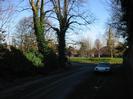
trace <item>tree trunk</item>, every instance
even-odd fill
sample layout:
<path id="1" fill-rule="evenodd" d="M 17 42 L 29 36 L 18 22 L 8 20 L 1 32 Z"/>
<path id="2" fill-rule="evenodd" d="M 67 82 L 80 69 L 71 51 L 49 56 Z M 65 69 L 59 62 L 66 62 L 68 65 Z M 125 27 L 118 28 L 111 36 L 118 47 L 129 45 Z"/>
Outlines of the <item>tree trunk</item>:
<path id="1" fill-rule="evenodd" d="M 110 55 L 112 59 L 113 57 L 113 49 L 111 47 L 110 51 Z"/>
<path id="2" fill-rule="evenodd" d="M 129 91 L 129 95 L 130 99 L 132 99 L 133 97 L 133 46 L 132 48 L 128 48 L 125 53 L 124 56 L 123 65 L 124 63 L 126 75 L 127 86 L 129 90 L 126 91 Z M 133 42 L 132 43 L 133 45 Z"/>
<path id="3" fill-rule="evenodd" d="M 45 16 L 44 11 L 44 4 L 45 0 L 29 0 L 29 2 L 32 8 L 33 16 L 34 27 L 37 43 L 38 49 L 41 54 L 44 55 L 45 43 L 44 35 L 45 25 L 44 27 L 45 23 L 44 20 Z"/>
<path id="4" fill-rule="evenodd" d="M 35 32 L 37 43 L 38 49 L 41 54 L 44 54 L 45 45 L 44 32 L 44 28 L 42 28 L 42 27 L 39 22 L 40 22 L 39 17 L 38 17 L 34 15 L 33 19 L 34 17 L 34 24 Z"/>
<path id="5" fill-rule="evenodd" d="M 133 98 L 133 26 L 132 28 L 133 24 L 133 14 L 131 14 L 131 16 L 130 14 L 128 18 L 130 19 L 128 22 L 128 26 L 129 36 L 128 40 L 129 38 L 128 43 L 129 47 L 127 59 L 128 66 L 127 64 L 128 68 L 128 71 L 126 72 L 129 72 L 129 76 L 128 74 L 129 77 L 127 78 L 131 79 L 129 81 L 129 85 L 131 94 L 131 98 Z M 133 3 L 132 1 L 132 5 L 133 7 Z M 131 8 L 130 7 L 130 9 L 131 9 Z M 131 12 L 130 11 L 130 13 L 131 13 Z"/>
<path id="6" fill-rule="evenodd" d="M 66 66 L 67 59 L 65 53 L 66 53 L 65 46 L 66 48 L 65 41 L 65 34 L 63 33 L 58 33 L 61 35 L 58 35 L 58 44 L 59 42 L 58 47 L 58 51 L 59 57 L 58 55 L 59 63 L 60 67 L 61 67 L 65 68 Z"/>
<path id="7" fill-rule="evenodd" d="M 129 58 L 128 56 L 129 60 L 129 65 L 133 68 L 133 13 L 132 9 L 133 5 L 133 1 L 131 0 L 129 0 L 128 11 L 127 13 L 128 17 L 128 24 L 127 22 L 128 26 L 128 43 L 129 47 L 128 54 Z M 133 73 L 133 69 L 132 70 Z"/>
<path id="8" fill-rule="evenodd" d="M 98 56 L 99 59 L 101 56 L 99 51 Z"/>

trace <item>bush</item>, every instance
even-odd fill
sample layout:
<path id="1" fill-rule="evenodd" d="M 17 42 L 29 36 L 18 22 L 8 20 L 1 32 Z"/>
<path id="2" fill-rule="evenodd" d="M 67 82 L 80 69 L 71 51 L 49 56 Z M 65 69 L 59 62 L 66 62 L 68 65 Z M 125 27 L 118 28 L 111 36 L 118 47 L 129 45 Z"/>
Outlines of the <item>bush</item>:
<path id="1" fill-rule="evenodd" d="M 40 67 L 41 65 L 41 68 L 44 64 L 43 63 L 43 56 L 36 51 L 32 51 L 25 53 L 27 59 L 32 62 L 35 66 Z"/>
<path id="2" fill-rule="evenodd" d="M 25 53 L 25 55 L 29 61 L 31 61 L 37 68 L 36 67 L 37 72 L 42 74 L 43 73 L 44 74 L 52 70 L 58 69 L 58 63 L 57 56 L 53 50 L 54 49 L 49 48 L 45 51 L 44 56 L 38 52 L 34 50 L 28 51 L 30 52 Z"/>
<path id="3" fill-rule="evenodd" d="M 0 69 L 1 67 L 0 72 L 1 74 L 0 75 L 1 75 L 5 76 L 9 78 L 8 76 L 17 77 L 25 76 L 28 75 L 32 75 L 34 71 L 34 67 L 32 63 L 33 62 L 28 61 L 24 54 L 19 50 L 13 47 L 11 47 L 11 51 L 10 51 L 7 49 L 6 48 L 0 49 L 0 54 L 1 52 L 2 56 L 0 59 Z"/>

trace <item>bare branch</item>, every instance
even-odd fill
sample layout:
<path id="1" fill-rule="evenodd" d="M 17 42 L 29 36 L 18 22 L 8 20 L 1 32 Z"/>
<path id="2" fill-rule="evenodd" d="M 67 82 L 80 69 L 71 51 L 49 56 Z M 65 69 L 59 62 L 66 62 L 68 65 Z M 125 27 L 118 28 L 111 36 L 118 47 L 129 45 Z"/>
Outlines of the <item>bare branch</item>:
<path id="1" fill-rule="evenodd" d="M 21 10 L 15 10 L 18 12 L 22 12 L 27 10 L 31 10 L 31 8 L 25 8 Z"/>
<path id="2" fill-rule="evenodd" d="M 49 25 L 49 27 L 53 29 L 55 31 L 57 32 L 55 33 L 59 33 L 60 30 L 58 28 L 54 27 L 49 23 L 48 22 L 45 24 Z"/>

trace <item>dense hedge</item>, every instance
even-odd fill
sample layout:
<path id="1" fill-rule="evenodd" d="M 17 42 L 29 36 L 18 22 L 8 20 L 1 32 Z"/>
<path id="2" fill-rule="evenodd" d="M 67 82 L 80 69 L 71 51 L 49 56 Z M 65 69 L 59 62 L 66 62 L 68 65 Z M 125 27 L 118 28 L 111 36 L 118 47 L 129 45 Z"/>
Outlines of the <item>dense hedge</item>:
<path id="1" fill-rule="evenodd" d="M 0 48 L 0 56 L 1 54 L 0 59 L 0 74 L 2 77 L 6 77 L 10 78 L 7 76 L 16 77 L 22 77 L 28 75 L 32 75 L 34 71 L 35 68 L 34 67 L 32 63 L 33 62 L 28 61 L 25 55 L 19 50 L 13 47 L 11 47 L 11 50 L 9 50 L 5 48 Z"/>

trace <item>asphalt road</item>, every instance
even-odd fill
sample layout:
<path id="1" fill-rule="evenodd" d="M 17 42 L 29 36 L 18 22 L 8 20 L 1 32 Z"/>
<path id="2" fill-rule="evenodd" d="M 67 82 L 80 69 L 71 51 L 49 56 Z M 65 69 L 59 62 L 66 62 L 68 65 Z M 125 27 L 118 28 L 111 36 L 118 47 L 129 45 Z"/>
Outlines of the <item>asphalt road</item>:
<path id="1" fill-rule="evenodd" d="M 0 99 L 63 99 L 79 84 L 89 76 L 87 75 L 91 76 L 95 65 L 85 64 L 76 64 L 75 62 L 73 69 L 71 69 L 66 72 L 61 73 L 45 77 L 39 78 L 35 80 L 26 82 L 20 85 L 15 86 L 11 88 L 6 89 L 2 91 L 0 91 Z"/>
<path id="2" fill-rule="evenodd" d="M 116 65 L 114 64 L 110 66 L 112 66 L 113 67 L 113 71 L 109 73 L 92 73 L 94 74 L 90 77 L 87 78 L 89 79 L 84 80 L 84 82 L 79 84 L 72 93 L 69 94 L 66 99 L 133 99 L 130 95 L 127 81 L 127 77 L 125 73 L 128 71 L 125 71 L 125 66 L 120 65 Z"/>

